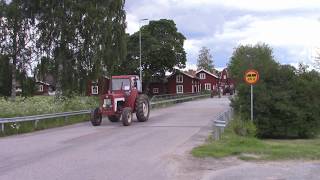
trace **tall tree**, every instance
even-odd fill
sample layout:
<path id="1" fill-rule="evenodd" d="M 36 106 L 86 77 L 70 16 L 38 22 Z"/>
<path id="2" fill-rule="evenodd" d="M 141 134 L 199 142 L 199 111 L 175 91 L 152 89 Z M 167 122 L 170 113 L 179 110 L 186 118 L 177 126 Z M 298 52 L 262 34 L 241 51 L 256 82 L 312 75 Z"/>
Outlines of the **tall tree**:
<path id="1" fill-rule="evenodd" d="M 197 61 L 197 66 L 198 70 L 203 69 L 204 69 L 210 72 L 214 72 L 214 69 L 213 58 L 210 52 L 210 49 L 206 47 L 202 47 L 199 52 L 198 58 Z"/>
<path id="2" fill-rule="evenodd" d="M 315 68 L 320 71 L 320 50 L 319 50 L 316 57 L 315 58 Z"/>
<path id="3" fill-rule="evenodd" d="M 0 41 L 1 49 L 1 53 L 9 58 L 11 63 L 11 76 L 12 80 L 11 91 L 11 99 L 14 101 L 16 97 L 16 75 L 17 71 L 26 71 L 28 64 L 31 64 L 32 56 L 32 48 L 33 44 L 31 41 L 33 40 L 34 34 L 32 30 L 32 27 L 34 23 L 34 19 L 30 16 L 32 14 L 29 1 L 17 0 L 13 0 L 7 4 L 5 1 L 1 1 L 1 21 L 0 25 L 1 31 L 1 43 Z"/>
<path id="4" fill-rule="evenodd" d="M 11 88 L 11 70 L 9 62 L 9 58 L 5 56 L 0 55 L 0 96 L 10 96 Z"/>
<path id="5" fill-rule="evenodd" d="M 176 67 L 181 68 L 185 68 L 186 58 L 186 53 L 183 47 L 185 39 L 186 39 L 182 33 L 178 32 L 176 25 L 173 20 L 162 19 L 157 21 L 152 21 L 147 25 L 146 25 L 141 28 L 142 40 L 142 61 L 143 77 L 145 86 L 147 86 L 151 79 L 158 78 L 164 78 L 166 72 L 172 72 Z M 139 32 L 137 32 L 128 37 L 128 47 L 127 45 L 128 52 L 126 61 L 122 65 L 119 69 L 121 73 L 132 73 L 139 74 Z"/>
<path id="6" fill-rule="evenodd" d="M 38 18 L 39 21 L 38 28 L 40 36 L 38 43 L 39 47 L 43 50 L 44 54 L 48 56 L 47 60 L 53 60 L 56 67 L 57 91 L 57 96 L 60 96 L 63 91 L 66 92 L 78 89 L 83 92 L 87 78 L 92 79 L 96 78 L 104 73 L 112 73 L 115 65 L 119 63 L 125 56 L 125 21 L 124 0 L 106 1 L 95 0 L 91 1 L 86 1 L 66 0 L 64 1 L 43 1 L 40 7 L 40 12 Z"/>

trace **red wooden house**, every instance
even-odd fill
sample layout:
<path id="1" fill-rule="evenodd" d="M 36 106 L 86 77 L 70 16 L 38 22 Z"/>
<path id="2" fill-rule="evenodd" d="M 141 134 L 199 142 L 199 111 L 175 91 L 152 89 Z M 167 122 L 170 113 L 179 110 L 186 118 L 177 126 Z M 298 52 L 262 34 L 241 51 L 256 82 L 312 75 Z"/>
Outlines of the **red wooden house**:
<path id="1" fill-rule="evenodd" d="M 210 72 L 203 69 L 196 71 L 196 76 L 200 79 L 201 89 L 202 90 L 209 90 L 207 91 L 217 90 L 219 81 L 219 77 L 216 75 Z"/>
<path id="2" fill-rule="evenodd" d="M 148 94 L 153 95 L 166 94 L 167 92 L 167 83 L 165 82 L 151 82 L 149 86 Z"/>
<path id="3" fill-rule="evenodd" d="M 37 87 L 35 94 L 36 95 L 54 95 L 55 87 L 52 85 L 46 82 L 40 81 L 36 81 L 36 89 Z"/>
<path id="4" fill-rule="evenodd" d="M 167 83 L 167 88 L 168 94 L 174 94 L 191 93 L 195 93 L 200 92 L 200 81 L 197 77 L 190 74 L 189 73 L 177 70 L 176 72 L 175 72 L 167 78 L 168 82 Z"/>
<path id="5" fill-rule="evenodd" d="M 221 91 L 222 91 L 224 95 L 228 94 L 232 95 L 234 93 L 235 89 L 235 84 L 233 79 L 231 79 L 231 77 L 229 73 L 228 74 L 228 69 L 226 68 L 224 69 L 220 72 L 220 74 L 219 87 Z"/>
<path id="6" fill-rule="evenodd" d="M 103 76 L 96 80 L 92 80 L 88 81 L 87 86 L 87 93 L 85 93 L 89 96 L 93 96 L 100 95 L 107 93 L 109 89 L 110 79 L 109 77 Z"/>

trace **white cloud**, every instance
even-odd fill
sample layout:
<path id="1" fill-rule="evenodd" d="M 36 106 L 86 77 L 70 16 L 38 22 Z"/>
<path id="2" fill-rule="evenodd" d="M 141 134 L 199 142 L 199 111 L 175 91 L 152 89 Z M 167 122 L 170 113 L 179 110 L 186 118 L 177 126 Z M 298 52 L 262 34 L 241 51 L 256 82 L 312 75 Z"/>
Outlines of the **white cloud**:
<path id="1" fill-rule="evenodd" d="M 241 44 L 255 44 L 259 42 L 264 42 L 270 45 L 274 49 L 276 58 L 282 63 L 296 63 L 302 61 L 310 63 L 316 47 L 320 47 L 320 38 L 319 34 L 320 30 L 320 0 L 240 0 L 169 0 L 137 0 L 135 1 L 127 1 L 126 7 L 128 27 L 127 32 L 132 33 L 138 31 L 139 27 L 139 19 L 146 18 L 153 20 L 164 18 L 173 19 L 176 23 L 179 31 L 186 35 L 187 39 L 184 46 L 187 53 L 188 61 L 188 66 L 192 67 L 196 64 L 196 60 L 200 46 L 206 46 L 210 48 L 217 66 L 225 66 L 229 58 L 232 54 L 233 48 Z"/>
<path id="2" fill-rule="evenodd" d="M 179 0 L 179 3 L 181 5 L 185 7 L 206 6 L 215 6 L 219 5 L 231 8 L 244 10 L 259 11 L 278 11 L 283 10 L 300 9 L 304 8 L 305 9 L 314 9 L 318 7 L 319 9 L 320 5 L 320 4 L 319 0 L 263 0 L 222 0 Z M 173 2 L 177 2 L 178 0 L 172 0 Z"/>
<path id="3" fill-rule="evenodd" d="M 294 57 L 295 61 L 305 61 L 309 63 L 311 62 L 311 58 L 310 53 L 312 53 L 314 47 L 320 46 L 320 36 L 317 35 L 320 31 L 320 24 L 317 20 L 316 16 L 294 17 L 296 16 L 290 17 L 266 18 L 257 18 L 245 16 L 241 17 L 235 21 L 225 23 L 224 31 L 216 34 L 214 39 L 217 39 L 221 41 L 232 41 L 236 44 L 255 44 L 261 42 L 266 43 L 270 45 L 274 48 L 278 48 L 287 49 L 287 53 L 293 58 Z M 238 26 L 244 27 L 240 30 L 238 30 Z"/>

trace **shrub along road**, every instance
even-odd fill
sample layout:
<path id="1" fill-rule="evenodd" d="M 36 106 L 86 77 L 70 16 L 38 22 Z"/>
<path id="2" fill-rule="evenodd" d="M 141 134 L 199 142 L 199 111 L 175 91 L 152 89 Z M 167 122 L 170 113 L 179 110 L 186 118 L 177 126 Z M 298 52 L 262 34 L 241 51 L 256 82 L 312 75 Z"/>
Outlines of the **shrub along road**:
<path id="1" fill-rule="evenodd" d="M 190 150 L 194 147 L 202 143 L 207 137 L 211 130 L 210 124 L 212 119 L 227 108 L 230 101 L 226 98 L 219 99 L 215 98 L 183 103 L 178 105 L 166 108 L 152 110 L 150 120 L 144 123 L 135 122 L 129 127 L 124 127 L 119 123 L 110 123 L 106 118 L 101 127 L 92 127 L 89 122 L 27 134 L 9 137 L 0 138 L 0 179 L 6 180 L 25 179 L 23 180 L 62 179 L 106 179 L 110 180 L 133 179 L 186 179 L 184 169 L 180 169 L 184 156 L 190 156 Z"/>

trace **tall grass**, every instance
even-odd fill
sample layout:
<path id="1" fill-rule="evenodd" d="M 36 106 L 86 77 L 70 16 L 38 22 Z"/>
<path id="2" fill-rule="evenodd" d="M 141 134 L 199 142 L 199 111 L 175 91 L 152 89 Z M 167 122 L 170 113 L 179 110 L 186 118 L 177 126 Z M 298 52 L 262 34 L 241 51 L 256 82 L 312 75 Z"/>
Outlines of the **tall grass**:
<path id="1" fill-rule="evenodd" d="M 82 97 L 76 96 L 72 98 L 67 98 L 61 101 L 54 101 L 54 97 L 48 96 L 35 96 L 27 98 L 18 97 L 15 102 L 10 101 L 0 97 L 0 117 L 4 118 L 7 117 L 15 117 L 20 116 L 35 115 L 51 113 L 70 111 L 83 110 L 90 109 L 98 106 L 98 97 Z"/>
<path id="2" fill-rule="evenodd" d="M 0 98 L 0 118 L 4 118 L 21 116 L 36 115 L 52 113 L 71 111 L 83 110 L 92 109 L 98 106 L 99 102 L 97 97 L 79 97 L 67 98 L 63 100 L 57 101 L 54 100 L 54 97 L 46 96 L 36 96 L 34 97 L 24 98 L 18 97 L 15 102 L 12 102 L 3 98 Z M 38 122 L 36 127 L 34 121 L 15 123 L 6 123 L 4 126 L 5 132 L 0 132 L 0 136 L 5 136 L 30 132 L 34 131 L 39 130 L 67 125 L 90 120 L 89 119 L 89 115 L 78 115 L 73 117 L 63 118 L 56 118 L 43 120 Z"/>

